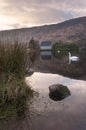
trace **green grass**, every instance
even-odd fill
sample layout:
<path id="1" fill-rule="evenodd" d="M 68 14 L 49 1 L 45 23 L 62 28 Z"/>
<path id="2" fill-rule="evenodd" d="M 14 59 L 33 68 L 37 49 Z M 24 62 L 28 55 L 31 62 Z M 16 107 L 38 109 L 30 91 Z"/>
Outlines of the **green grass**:
<path id="1" fill-rule="evenodd" d="M 53 46 L 53 52 L 54 56 L 59 57 L 57 58 L 62 58 L 64 56 L 68 55 L 68 52 L 70 52 L 74 54 L 79 53 L 79 46 L 78 45 L 74 43 L 68 44 L 69 43 L 56 42 Z M 58 52 L 59 52 L 59 53 L 58 54 Z"/>
<path id="2" fill-rule="evenodd" d="M 22 116 L 24 113 L 24 111 L 27 105 L 27 101 L 31 101 L 30 100 L 33 96 L 33 90 L 24 83 L 26 82 L 22 81 L 15 80 L 10 83 L 4 84 L 0 84 L 0 118 L 16 117 L 19 115 L 20 117 L 20 113 Z"/>
<path id="3" fill-rule="evenodd" d="M 0 42 L 0 118 L 4 118 L 13 117 L 19 115 L 19 113 L 23 113 L 25 108 L 27 105 L 27 100 L 30 100 L 33 96 L 33 90 L 31 90 L 31 88 L 25 84 L 25 77 L 26 71 L 28 71 L 30 67 L 31 63 L 31 59 L 33 55 L 33 53 L 30 57 L 27 51 L 27 44 L 22 44 L 17 41 L 12 44 L 10 43 L 4 43 Z"/>

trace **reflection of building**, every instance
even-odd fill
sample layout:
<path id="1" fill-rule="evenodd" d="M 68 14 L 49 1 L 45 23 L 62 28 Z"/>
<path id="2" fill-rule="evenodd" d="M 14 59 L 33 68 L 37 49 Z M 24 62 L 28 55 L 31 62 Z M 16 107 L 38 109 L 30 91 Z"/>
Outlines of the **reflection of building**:
<path id="1" fill-rule="evenodd" d="M 52 56 L 52 52 L 50 51 L 41 51 L 41 59 L 44 60 L 51 60 Z"/>
<path id="2" fill-rule="evenodd" d="M 42 41 L 40 47 L 41 50 L 51 50 L 52 48 L 52 43 L 49 41 Z"/>

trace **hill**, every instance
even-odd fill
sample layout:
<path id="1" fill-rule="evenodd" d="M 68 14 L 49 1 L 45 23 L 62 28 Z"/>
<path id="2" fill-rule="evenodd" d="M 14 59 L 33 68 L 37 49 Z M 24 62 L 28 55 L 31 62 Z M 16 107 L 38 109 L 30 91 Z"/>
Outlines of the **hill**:
<path id="1" fill-rule="evenodd" d="M 21 42 L 28 42 L 32 37 L 37 40 L 39 41 L 48 40 L 53 42 L 60 41 L 60 40 L 64 42 L 70 42 L 68 43 L 75 42 L 85 42 L 86 40 L 86 17 L 81 17 L 79 18 L 71 19 L 63 22 L 61 23 L 49 25 L 40 26 L 36 27 L 26 28 L 17 29 L 4 31 L 0 31 L 0 39 L 5 41 L 10 40 L 14 40 L 12 39 L 19 38 L 17 39 Z"/>

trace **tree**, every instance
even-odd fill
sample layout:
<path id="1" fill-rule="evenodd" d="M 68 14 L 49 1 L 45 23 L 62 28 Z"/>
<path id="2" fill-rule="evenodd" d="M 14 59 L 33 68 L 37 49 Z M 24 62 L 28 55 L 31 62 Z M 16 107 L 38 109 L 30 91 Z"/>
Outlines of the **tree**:
<path id="1" fill-rule="evenodd" d="M 32 38 L 34 37 L 32 37 L 29 43 L 29 48 L 33 49 L 37 49 L 38 47 L 38 42 L 37 41 Z"/>

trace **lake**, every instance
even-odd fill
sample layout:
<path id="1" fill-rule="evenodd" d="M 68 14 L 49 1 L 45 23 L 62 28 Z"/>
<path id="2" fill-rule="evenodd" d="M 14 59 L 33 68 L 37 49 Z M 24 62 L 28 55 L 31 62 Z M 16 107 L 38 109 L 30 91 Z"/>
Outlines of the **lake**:
<path id="1" fill-rule="evenodd" d="M 39 94 L 36 100 L 32 102 L 34 107 L 33 110 L 35 114 L 35 118 L 33 115 L 32 118 L 33 130 L 48 130 L 46 129 L 53 130 L 51 129 L 56 130 L 85 130 L 86 128 L 86 91 L 86 81 L 81 80 L 77 80 L 65 77 L 57 74 L 53 74 L 47 73 L 48 74 L 37 72 L 30 77 L 27 77 L 26 79 L 28 84 L 30 82 L 32 86 L 33 89 L 39 93 Z M 70 90 L 71 94 L 71 95 L 63 100 L 59 101 L 53 101 L 53 100 L 49 98 L 49 86 L 53 84 L 60 84 L 67 85 L 69 90 Z M 37 114 L 38 112 L 38 116 Z"/>
<path id="2" fill-rule="evenodd" d="M 83 51 L 78 54 L 77 53 L 75 54 L 71 53 L 73 54 L 70 55 L 78 57 L 80 59 L 75 61 L 69 59 L 69 54 L 66 54 L 65 56 L 65 52 L 62 52 L 61 54 L 57 52 L 58 53 L 57 57 L 54 56 L 51 51 L 41 51 L 37 57 L 32 67 L 32 68 L 34 72 L 40 72 L 49 73 L 58 74 L 68 77 L 77 79 L 81 79 L 86 80 L 86 51 Z"/>
<path id="3" fill-rule="evenodd" d="M 86 55 L 82 53 L 78 54 L 75 55 L 79 57 L 79 61 L 73 61 L 69 62 L 69 57 L 68 55 L 62 56 L 58 55 L 60 56 L 57 58 L 49 51 L 43 51 L 41 52 L 40 52 L 31 69 L 31 71 L 34 71 L 32 75 L 26 77 L 26 83 L 32 87 L 32 88 L 35 92 L 34 97 L 28 105 L 28 108 L 25 114 L 25 117 L 21 119 L 14 119 L 3 121 L 5 120 L 0 121 L 0 130 L 86 130 L 86 81 L 86 66 L 85 68 L 86 62 Z M 49 95 L 49 86 L 55 84 L 59 84 L 66 85 L 68 88 L 71 94 L 67 97 L 64 99 L 60 101 L 54 101 Z"/>
<path id="4" fill-rule="evenodd" d="M 33 102 L 34 110 L 33 108 L 34 113 L 38 114 L 38 116 L 32 117 L 33 129 L 36 130 L 48 130 L 46 129 L 53 130 L 85 130 L 86 128 L 86 103 L 85 101 L 86 97 L 86 75 L 85 66 L 86 62 L 85 59 L 83 64 L 83 61 L 85 54 L 82 58 L 81 54 L 83 53 L 78 54 L 79 60 L 75 61 L 71 61 L 69 64 L 69 56 L 65 56 L 58 58 L 57 58 L 53 56 L 51 51 L 42 51 L 39 56 L 36 60 L 33 67 L 33 71 L 34 69 L 35 71 L 32 76 L 26 78 L 28 84 L 29 83 L 30 83 L 33 89 L 38 92 L 38 96 L 36 100 L 34 101 Z M 68 97 L 60 101 L 56 101 L 52 100 L 49 96 L 49 86 L 55 84 L 59 84 L 66 85 L 70 91 L 71 95 Z"/>

